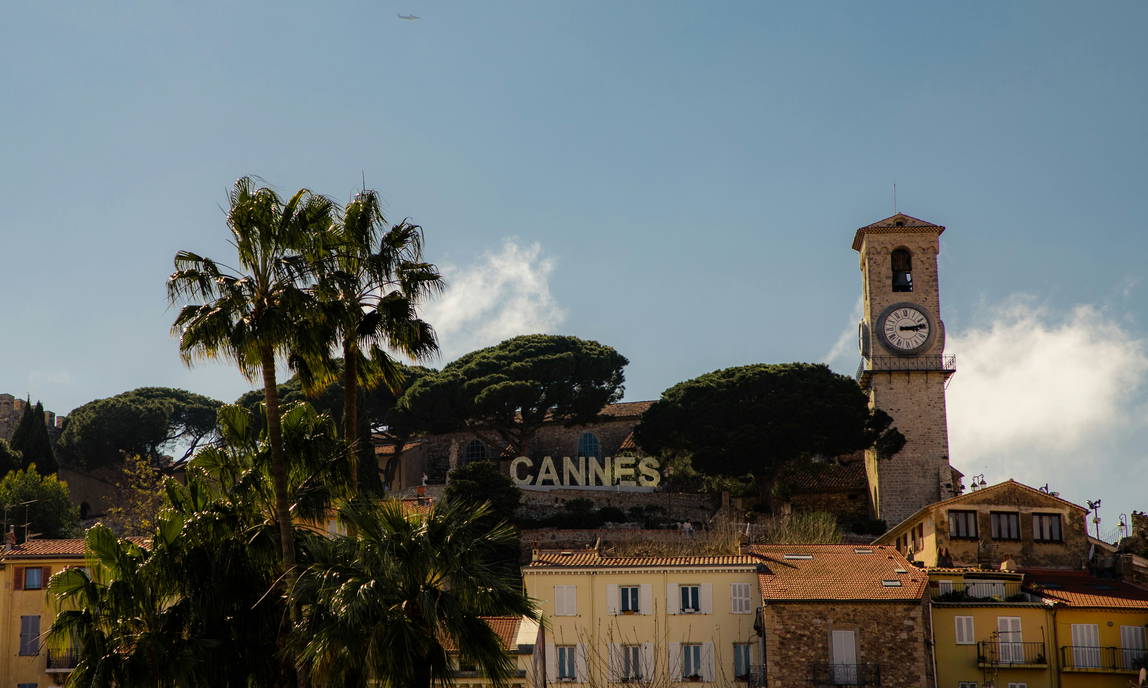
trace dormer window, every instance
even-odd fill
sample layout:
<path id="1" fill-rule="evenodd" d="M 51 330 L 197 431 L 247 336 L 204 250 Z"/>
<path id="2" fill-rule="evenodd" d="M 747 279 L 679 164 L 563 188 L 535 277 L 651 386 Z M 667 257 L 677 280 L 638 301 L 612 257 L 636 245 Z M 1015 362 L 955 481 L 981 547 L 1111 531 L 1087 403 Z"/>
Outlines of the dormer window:
<path id="1" fill-rule="evenodd" d="M 912 261 L 910 252 L 906 249 L 902 248 L 898 248 L 891 252 L 892 291 L 897 292 L 909 292 L 913 291 L 912 277 Z"/>

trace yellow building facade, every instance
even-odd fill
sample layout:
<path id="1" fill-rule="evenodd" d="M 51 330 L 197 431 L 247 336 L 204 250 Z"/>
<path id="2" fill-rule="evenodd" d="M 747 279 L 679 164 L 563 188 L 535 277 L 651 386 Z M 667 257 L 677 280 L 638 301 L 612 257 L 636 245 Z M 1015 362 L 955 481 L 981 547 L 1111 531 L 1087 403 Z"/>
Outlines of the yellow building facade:
<path id="1" fill-rule="evenodd" d="M 6 686 L 21 688 L 43 688 L 63 685 L 77 659 L 74 648 L 56 643 L 48 644 L 45 638 L 55 616 L 56 607 L 48 598 L 46 588 L 50 576 L 66 568 L 84 566 L 84 541 L 80 539 L 61 540 L 31 540 L 20 545 L 8 546 L 0 556 L 0 673 Z"/>
<path id="2" fill-rule="evenodd" d="M 747 555 L 672 557 L 603 557 L 595 550 L 579 551 L 538 551 L 523 572 L 527 593 L 538 603 L 544 619 L 539 658 L 547 685 L 558 683 L 588 686 L 628 683 L 659 686 L 710 684 L 728 685 L 750 681 L 761 662 L 761 640 L 754 628 L 758 604 L 757 559 Z"/>

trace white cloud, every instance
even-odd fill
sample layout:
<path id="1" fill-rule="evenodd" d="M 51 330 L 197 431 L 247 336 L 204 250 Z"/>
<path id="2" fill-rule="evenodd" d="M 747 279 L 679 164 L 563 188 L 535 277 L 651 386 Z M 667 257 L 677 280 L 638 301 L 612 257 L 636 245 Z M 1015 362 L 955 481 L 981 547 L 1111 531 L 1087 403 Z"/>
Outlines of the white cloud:
<path id="1" fill-rule="evenodd" d="M 543 255 L 539 243 L 522 246 L 508 238 L 497 252 L 486 252 L 477 263 L 464 267 L 442 266 L 443 273 L 448 282 L 447 292 L 422 308 L 422 316 L 434 326 L 439 336 L 443 360 L 449 361 L 464 353 L 497 343 L 507 338 L 521 334 L 553 332 L 565 320 L 565 313 L 558 305 L 550 291 L 549 280 L 554 268 L 554 262 Z"/>
<path id="2" fill-rule="evenodd" d="M 1104 449 L 1123 442 L 1133 433 L 1144 428 L 1145 415 L 1137 409 L 1148 370 L 1148 345 L 1122 325 L 1120 319 L 1103 309 L 1083 304 L 1062 315 L 1035 304 L 1031 299 L 1017 298 L 990 310 L 988 323 L 963 332 L 949 333 L 945 351 L 957 354 L 957 373 L 949 387 L 947 397 L 952 462 L 967 473 L 989 470 L 991 483 L 1011 476 L 1023 481 L 1058 482 L 1063 486 L 1075 478 L 1088 481 L 1104 459 Z"/>
<path id="3" fill-rule="evenodd" d="M 849 319 L 832 347 L 822 358 L 822 362 L 831 367 L 844 369 L 851 365 L 856 365 L 859 354 L 857 350 L 858 330 L 858 322 L 863 318 L 863 299 L 859 296 L 850 314 Z"/>

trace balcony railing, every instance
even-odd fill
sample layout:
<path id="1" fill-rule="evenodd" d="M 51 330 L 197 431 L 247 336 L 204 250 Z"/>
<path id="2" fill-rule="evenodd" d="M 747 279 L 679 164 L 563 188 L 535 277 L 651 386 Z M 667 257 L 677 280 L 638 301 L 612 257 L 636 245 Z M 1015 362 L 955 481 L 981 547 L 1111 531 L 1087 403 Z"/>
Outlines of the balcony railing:
<path id="1" fill-rule="evenodd" d="M 869 663 L 865 664 L 811 664 L 812 674 L 811 680 L 815 686 L 850 686 L 857 687 L 880 686 L 880 665 Z"/>
<path id="2" fill-rule="evenodd" d="M 1016 642 L 1004 640 L 978 641 L 978 665 L 984 667 L 1024 665 L 1043 667 L 1048 664 L 1044 642 Z"/>
<path id="3" fill-rule="evenodd" d="M 862 385 L 867 384 L 870 375 L 874 372 L 897 371 L 937 371 L 950 375 L 955 372 L 956 360 L 956 355 L 928 354 L 919 356 L 874 356 L 862 359 L 857 369 L 856 378 Z"/>
<path id="4" fill-rule="evenodd" d="M 1064 670 L 1075 671 L 1124 672 L 1132 673 L 1148 667 L 1148 650 L 1140 649 L 1129 649 L 1117 647 L 1085 646 L 1061 646 L 1061 665 Z"/>
<path id="5" fill-rule="evenodd" d="M 931 599 L 937 602 L 1022 602 L 1039 601 L 1029 594 L 1023 591 L 1021 581 L 985 581 L 969 580 L 963 582 L 957 581 L 950 586 L 940 587 L 940 581 L 932 581 L 929 585 L 929 592 Z"/>
<path id="6" fill-rule="evenodd" d="M 75 648 L 56 649 L 47 648 L 46 667 L 48 672 L 70 671 L 76 668 L 79 657 L 79 651 Z"/>

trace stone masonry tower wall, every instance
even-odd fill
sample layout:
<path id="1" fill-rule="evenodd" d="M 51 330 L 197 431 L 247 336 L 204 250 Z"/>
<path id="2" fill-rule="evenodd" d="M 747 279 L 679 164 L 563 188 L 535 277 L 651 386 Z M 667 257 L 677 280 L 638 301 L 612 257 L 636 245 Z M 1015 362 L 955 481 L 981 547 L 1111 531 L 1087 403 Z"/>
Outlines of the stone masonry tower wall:
<path id="1" fill-rule="evenodd" d="M 945 392 L 945 382 L 954 373 L 951 359 L 944 356 L 945 332 L 941 319 L 937 262 L 940 235 L 945 228 L 900 213 L 858 230 L 852 247 L 860 253 L 864 309 L 858 338 L 863 360 L 859 382 L 868 394 L 871 406 L 887 412 L 907 441 L 903 449 L 894 457 L 879 461 L 872 450 L 865 456 L 870 492 L 876 515 L 891 527 L 927 504 L 955 495 L 949 457 Z M 896 341 L 897 335 L 916 336 L 920 332 L 920 340 Z"/>

